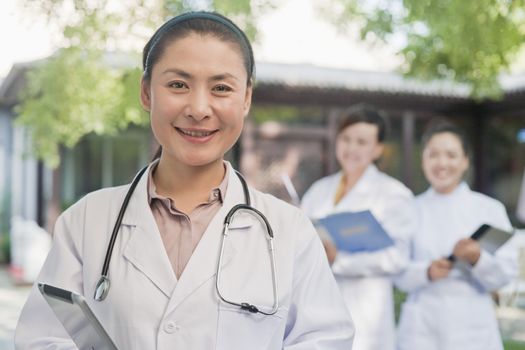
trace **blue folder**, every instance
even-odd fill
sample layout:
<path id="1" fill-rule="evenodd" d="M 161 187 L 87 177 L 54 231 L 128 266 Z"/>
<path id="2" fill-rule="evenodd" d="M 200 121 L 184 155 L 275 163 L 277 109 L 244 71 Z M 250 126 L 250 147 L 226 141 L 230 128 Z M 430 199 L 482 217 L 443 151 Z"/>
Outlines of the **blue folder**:
<path id="1" fill-rule="evenodd" d="M 370 211 L 367 210 L 358 212 L 344 212 L 330 215 L 317 221 L 316 225 L 321 227 L 329 236 L 338 249 L 352 253 L 359 252 L 371 252 L 383 249 L 393 245 L 394 242 Z"/>

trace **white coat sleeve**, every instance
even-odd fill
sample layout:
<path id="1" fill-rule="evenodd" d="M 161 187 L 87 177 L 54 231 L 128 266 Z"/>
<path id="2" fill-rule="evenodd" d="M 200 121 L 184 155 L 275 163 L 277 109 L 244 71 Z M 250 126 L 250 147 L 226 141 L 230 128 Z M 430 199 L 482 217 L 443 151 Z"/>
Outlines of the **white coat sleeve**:
<path id="1" fill-rule="evenodd" d="M 490 292 L 498 289 L 509 283 L 512 279 L 516 277 L 518 273 L 518 250 L 515 239 L 510 239 L 507 243 L 498 249 L 494 255 L 482 250 L 479 260 L 471 269 L 471 275 L 486 291 Z M 498 202 L 498 208 L 492 212 L 495 220 L 494 225 L 502 229 L 510 231 L 512 227 L 505 210 L 504 206 Z"/>
<path id="2" fill-rule="evenodd" d="M 17 350 L 71 350 L 77 348 L 39 291 L 36 282 L 23 308 L 19 318 L 15 333 L 15 346 Z M 70 209 L 60 216 L 55 225 L 52 247 L 40 272 L 37 281 L 78 292 L 82 292 L 82 263 L 79 244 L 75 242 L 71 234 L 70 224 L 73 211 Z"/>
<path id="3" fill-rule="evenodd" d="M 298 234 L 307 236 L 307 240 L 301 240 L 303 244 L 296 250 L 293 281 L 292 295 L 287 322 L 283 349 L 288 350 L 310 349 L 315 350 L 351 350 L 354 333 L 354 327 L 337 285 L 328 265 L 324 249 L 312 225 L 307 218 L 301 215 L 298 227 Z"/>
<path id="4" fill-rule="evenodd" d="M 430 283 L 427 272 L 432 260 L 422 260 L 416 261 L 412 255 L 411 260 L 404 271 L 395 277 L 394 282 L 396 286 L 403 291 L 407 292 L 411 292 L 423 287 Z M 411 250 L 413 253 L 413 248 Z"/>
<path id="5" fill-rule="evenodd" d="M 315 199 L 319 197 L 320 187 L 319 182 L 316 182 L 305 192 L 301 200 L 300 206 L 302 211 L 309 217 L 312 218 L 314 215 L 315 209 L 319 201 Z"/>
<path id="6" fill-rule="evenodd" d="M 397 195 L 384 198 L 386 207 L 384 218 L 381 222 L 382 225 L 395 242 L 394 246 L 374 252 L 350 253 L 339 251 L 332 266 L 333 272 L 338 275 L 348 277 L 362 277 L 378 275 L 392 275 L 397 274 L 404 270 L 408 263 L 409 253 L 409 243 L 417 225 L 417 218 L 414 200 L 411 195 Z"/>

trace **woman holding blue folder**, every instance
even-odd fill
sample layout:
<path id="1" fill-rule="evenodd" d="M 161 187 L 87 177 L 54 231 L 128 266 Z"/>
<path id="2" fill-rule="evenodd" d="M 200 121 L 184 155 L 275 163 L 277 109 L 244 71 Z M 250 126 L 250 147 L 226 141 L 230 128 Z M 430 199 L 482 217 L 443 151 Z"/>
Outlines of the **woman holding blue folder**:
<path id="1" fill-rule="evenodd" d="M 360 105 L 349 109 L 343 115 L 337 132 L 336 155 L 342 171 L 316 181 L 303 197 L 302 207 L 308 216 L 315 220 L 337 213 L 369 210 L 394 241 L 394 245 L 375 251 L 351 253 L 337 249 L 329 240 L 323 240 L 332 269 L 355 324 L 356 332 L 353 350 L 391 350 L 395 349 L 393 296 L 391 276 L 401 272 L 408 262 L 408 242 L 416 226 L 416 215 L 412 192 L 398 181 L 378 170 L 374 163 L 382 154 L 386 125 L 384 118 L 372 108 Z"/>
<path id="2" fill-rule="evenodd" d="M 412 260 L 409 266 L 395 283 L 410 294 L 402 309 L 398 337 L 398 350 L 499 350 L 503 349 L 493 304 L 490 293 L 507 284 L 517 272 L 517 251 L 509 241 L 493 255 L 481 249 L 480 244 L 469 237 L 484 223 L 503 230 L 510 231 L 511 225 L 504 207 L 500 202 L 470 189 L 462 179 L 469 166 L 467 143 L 462 131 L 449 122 L 437 121 L 424 133 L 422 141 L 423 148 L 422 165 L 425 176 L 430 184 L 430 188 L 416 199 L 420 217 L 420 225 L 413 239 L 411 256 Z"/>

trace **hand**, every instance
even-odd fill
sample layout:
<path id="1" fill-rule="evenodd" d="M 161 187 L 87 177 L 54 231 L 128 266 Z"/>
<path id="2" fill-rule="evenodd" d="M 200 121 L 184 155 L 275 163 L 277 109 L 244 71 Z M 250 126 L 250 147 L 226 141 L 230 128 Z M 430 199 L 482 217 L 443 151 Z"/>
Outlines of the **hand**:
<path id="1" fill-rule="evenodd" d="M 335 245 L 331 242 L 327 240 L 322 240 L 323 245 L 328 259 L 329 264 L 332 265 L 334 261 L 337 254 L 337 249 Z"/>
<path id="2" fill-rule="evenodd" d="M 480 246 L 478 242 L 470 238 L 466 238 L 459 241 L 454 247 L 453 254 L 456 259 L 464 261 L 470 263 L 473 267 L 477 263 L 479 259 L 481 254 L 481 250 Z"/>
<path id="3" fill-rule="evenodd" d="M 447 277 L 452 267 L 452 263 L 448 260 L 446 258 L 442 258 L 442 259 L 432 261 L 430 265 L 427 270 L 427 274 L 430 281 L 434 281 Z"/>

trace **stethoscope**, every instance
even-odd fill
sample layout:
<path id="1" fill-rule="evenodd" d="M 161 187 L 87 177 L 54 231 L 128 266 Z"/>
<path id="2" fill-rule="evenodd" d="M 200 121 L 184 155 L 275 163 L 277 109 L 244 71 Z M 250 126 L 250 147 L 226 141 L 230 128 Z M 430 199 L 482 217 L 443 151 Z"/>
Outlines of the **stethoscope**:
<path id="1" fill-rule="evenodd" d="M 271 227 L 265 215 L 255 208 L 251 206 L 250 196 L 247 184 L 240 172 L 234 171 L 240 180 L 243 190 L 245 200 L 245 204 L 239 204 L 232 207 L 225 218 L 221 237 L 220 252 L 217 265 L 216 278 L 216 288 L 219 298 L 224 302 L 241 308 L 252 313 L 260 313 L 264 315 L 272 315 L 276 313 L 279 307 L 278 302 L 277 278 L 273 240 L 274 235 Z M 222 260 L 229 227 L 235 215 L 241 211 L 247 211 L 259 219 L 266 229 L 268 246 L 270 257 L 272 277 L 273 305 L 269 311 L 263 311 L 253 304 L 246 302 L 236 302 L 226 299 L 220 291 L 221 272 Z M 107 297 L 110 287 L 110 280 L 108 277 L 108 271 L 112 253 L 123 218 L 131 197 L 140 179 L 149 166 L 146 166 L 138 172 L 132 182 L 121 207 L 115 223 L 107 249 L 101 274 L 95 289 L 94 300 L 98 301 L 102 301 Z"/>

